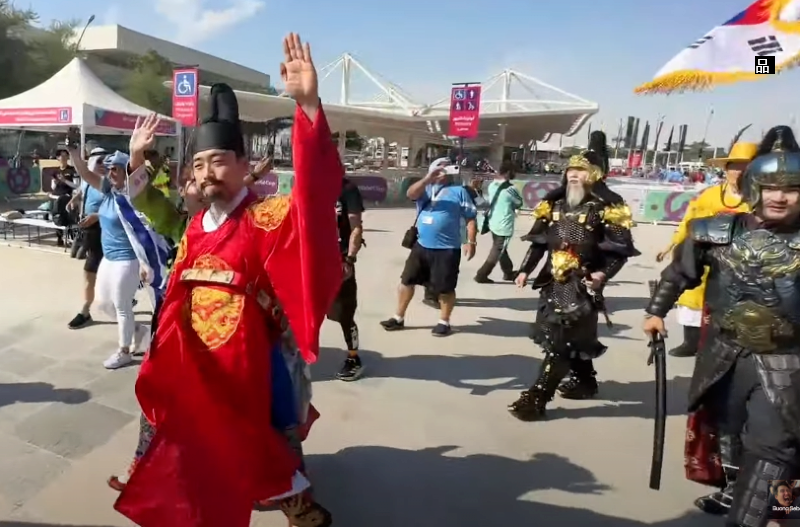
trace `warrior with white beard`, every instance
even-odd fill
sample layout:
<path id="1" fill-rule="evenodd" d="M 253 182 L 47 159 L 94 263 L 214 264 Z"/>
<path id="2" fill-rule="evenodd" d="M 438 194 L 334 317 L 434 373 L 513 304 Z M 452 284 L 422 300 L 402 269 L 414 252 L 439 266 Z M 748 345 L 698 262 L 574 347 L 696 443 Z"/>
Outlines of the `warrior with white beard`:
<path id="1" fill-rule="evenodd" d="M 592 143 L 589 150 L 570 158 L 562 186 L 548 194 L 534 209 L 535 224 L 523 240 L 530 241 L 531 245 L 520 267 L 516 282 L 519 287 L 524 287 L 529 275 L 545 255 L 549 256 L 541 271 L 533 281 L 533 288 L 542 290 L 532 337 L 542 347 L 546 356 L 536 382 L 509 406 L 509 411 L 521 421 L 535 421 L 545 418 L 545 407 L 559 389 L 563 397 L 579 399 L 593 397 L 598 389 L 592 360 L 603 354 L 607 348 L 597 338 L 598 314 L 604 310 L 602 292 L 605 284 L 621 270 L 628 258 L 640 254 L 634 247 L 630 229 L 633 224 L 631 212 L 620 196 L 610 191 L 603 181 L 604 169 L 607 165 L 605 135 L 593 133 Z M 560 381 L 571 372 L 570 380 L 559 388 Z"/>

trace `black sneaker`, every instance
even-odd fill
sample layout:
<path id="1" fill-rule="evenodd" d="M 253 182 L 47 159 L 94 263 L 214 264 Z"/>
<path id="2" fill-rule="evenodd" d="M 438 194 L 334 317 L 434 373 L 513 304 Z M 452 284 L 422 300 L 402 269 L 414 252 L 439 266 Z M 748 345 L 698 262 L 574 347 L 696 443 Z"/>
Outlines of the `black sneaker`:
<path id="1" fill-rule="evenodd" d="M 450 335 L 452 332 L 452 327 L 448 324 L 438 323 L 432 330 L 432 335 L 441 337 Z"/>
<path id="2" fill-rule="evenodd" d="M 350 356 L 346 358 L 340 371 L 336 375 L 337 379 L 348 382 L 357 380 L 365 373 L 359 356 Z"/>
<path id="3" fill-rule="evenodd" d="M 404 329 L 404 321 L 399 321 L 393 317 L 391 318 L 380 322 L 381 326 L 387 331 L 393 331 L 400 330 Z"/>
<path id="4" fill-rule="evenodd" d="M 480 276 L 475 276 L 474 279 L 475 282 L 481 284 L 495 284 L 495 281 L 488 277 Z"/>
<path id="5" fill-rule="evenodd" d="M 91 315 L 85 315 L 82 313 L 77 314 L 68 324 L 69 329 L 78 329 L 83 327 L 91 323 L 92 319 Z"/>

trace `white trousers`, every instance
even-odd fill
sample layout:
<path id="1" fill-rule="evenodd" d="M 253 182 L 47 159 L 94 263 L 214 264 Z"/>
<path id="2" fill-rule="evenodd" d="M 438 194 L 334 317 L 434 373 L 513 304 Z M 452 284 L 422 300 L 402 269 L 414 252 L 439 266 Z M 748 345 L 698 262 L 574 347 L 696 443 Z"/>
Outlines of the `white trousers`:
<path id="1" fill-rule="evenodd" d="M 135 329 L 135 323 L 133 307 L 133 301 L 139 285 L 140 280 L 138 260 L 126 261 L 110 261 L 104 258 L 100 263 L 97 274 L 95 289 L 97 308 L 108 316 L 117 318 L 120 348 L 130 349 L 133 344 Z"/>

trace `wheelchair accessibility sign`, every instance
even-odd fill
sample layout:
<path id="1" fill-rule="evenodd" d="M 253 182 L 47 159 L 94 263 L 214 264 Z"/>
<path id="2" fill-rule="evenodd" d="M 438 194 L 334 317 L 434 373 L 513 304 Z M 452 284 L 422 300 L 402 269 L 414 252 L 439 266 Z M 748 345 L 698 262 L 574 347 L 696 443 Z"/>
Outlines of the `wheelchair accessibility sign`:
<path id="1" fill-rule="evenodd" d="M 196 71 L 176 71 L 174 75 L 174 80 L 173 84 L 174 92 L 173 96 L 180 98 L 192 98 L 196 96 L 197 88 L 197 75 Z"/>

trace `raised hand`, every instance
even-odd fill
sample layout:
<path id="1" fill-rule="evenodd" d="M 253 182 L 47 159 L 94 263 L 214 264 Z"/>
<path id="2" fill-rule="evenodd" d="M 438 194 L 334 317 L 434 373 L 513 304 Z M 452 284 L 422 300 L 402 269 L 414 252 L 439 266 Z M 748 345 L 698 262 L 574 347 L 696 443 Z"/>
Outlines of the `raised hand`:
<path id="1" fill-rule="evenodd" d="M 308 43 L 303 44 L 299 36 L 293 32 L 285 37 L 283 42 L 284 60 L 280 67 L 281 77 L 285 86 L 285 92 L 300 105 L 316 108 L 319 103 L 318 79 L 316 70 L 312 60 L 310 47 Z"/>
<path id="2" fill-rule="evenodd" d="M 136 124 L 130 140 L 129 148 L 131 157 L 145 154 L 144 152 L 153 148 L 156 140 L 156 132 L 160 124 L 160 118 L 155 114 L 151 114 L 143 119 L 141 117 L 137 118 Z"/>
<path id="3" fill-rule="evenodd" d="M 272 157 L 267 156 L 260 159 L 253 169 L 252 173 L 253 173 L 256 179 L 260 179 L 264 175 L 272 171 L 274 163 Z"/>

